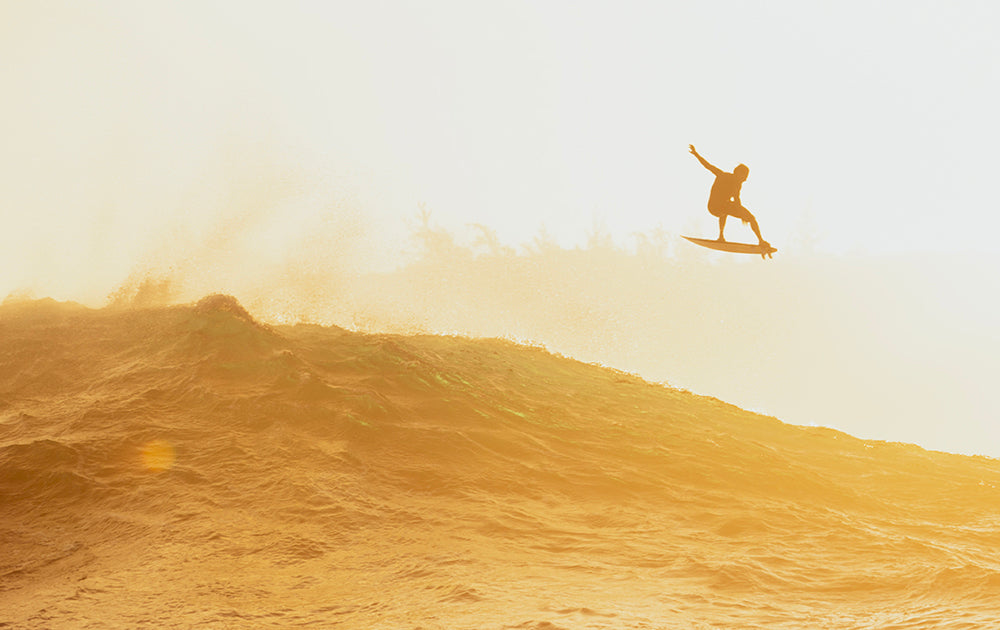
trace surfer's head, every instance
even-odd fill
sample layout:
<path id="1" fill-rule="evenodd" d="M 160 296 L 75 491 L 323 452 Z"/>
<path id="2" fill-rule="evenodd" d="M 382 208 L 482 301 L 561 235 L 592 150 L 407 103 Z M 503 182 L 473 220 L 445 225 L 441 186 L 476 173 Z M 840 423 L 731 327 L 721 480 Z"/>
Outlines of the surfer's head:
<path id="1" fill-rule="evenodd" d="M 741 163 L 734 168 L 733 174 L 738 177 L 741 181 L 745 181 L 747 178 L 749 173 L 749 169 L 746 165 Z"/>

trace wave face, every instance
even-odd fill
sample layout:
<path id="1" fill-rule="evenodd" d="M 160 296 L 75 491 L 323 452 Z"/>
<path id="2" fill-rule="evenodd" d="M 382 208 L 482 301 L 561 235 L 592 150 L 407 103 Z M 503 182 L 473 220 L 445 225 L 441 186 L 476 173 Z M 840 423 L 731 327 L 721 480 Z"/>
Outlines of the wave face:
<path id="1" fill-rule="evenodd" d="M 994 460 L 930 452 L 905 444 L 864 441 L 828 429 L 791 426 L 729 405 L 509 342 L 426 336 L 367 335 L 317 326 L 269 327 L 255 322 L 232 297 L 212 296 L 194 306 L 139 310 L 94 310 L 45 300 L 0 306 L 0 627 L 435 628 L 796 628 L 985 627 L 997 619 L 995 595 L 1000 584 L 1000 464 Z"/>

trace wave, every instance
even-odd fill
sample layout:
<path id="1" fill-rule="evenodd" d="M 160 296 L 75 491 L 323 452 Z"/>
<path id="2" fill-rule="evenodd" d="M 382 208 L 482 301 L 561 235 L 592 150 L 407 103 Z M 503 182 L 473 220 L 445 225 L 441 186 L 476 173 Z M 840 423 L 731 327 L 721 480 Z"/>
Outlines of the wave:
<path id="1" fill-rule="evenodd" d="M 912 623 L 959 627 L 990 618 L 990 590 L 1000 583 L 1000 528 L 994 512 L 1000 468 L 995 460 L 926 451 L 916 446 L 860 440 L 829 429 L 796 426 L 625 374 L 501 340 L 355 333 L 334 327 L 262 325 L 230 296 L 210 296 L 192 306 L 93 310 L 49 300 L 0 305 L 0 532 L 8 550 L 0 564 L 0 622 L 28 628 L 72 625 L 187 627 L 197 625 L 498 628 L 505 627 L 859 627 Z"/>

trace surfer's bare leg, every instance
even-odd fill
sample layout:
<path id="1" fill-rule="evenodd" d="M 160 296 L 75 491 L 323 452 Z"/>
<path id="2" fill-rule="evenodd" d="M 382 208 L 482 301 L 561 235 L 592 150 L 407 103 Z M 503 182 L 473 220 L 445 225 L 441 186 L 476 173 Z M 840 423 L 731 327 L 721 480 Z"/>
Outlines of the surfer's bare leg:
<path id="1" fill-rule="evenodd" d="M 749 220 L 751 228 L 761 244 L 765 244 L 766 242 L 762 237 L 760 232 L 758 223 L 754 216 L 751 213 Z"/>
<path id="2" fill-rule="evenodd" d="M 737 206 L 736 211 L 733 215 L 747 223 L 749 223 L 752 230 L 759 240 L 759 244 L 764 245 L 769 244 L 762 238 L 758 223 L 753 214 L 748 211 L 744 206 Z"/>
<path id="3" fill-rule="evenodd" d="M 720 242 L 724 242 L 725 240 L 723 235 L 727 217 L 727 215 L 723 214 L 719 218 L 719 236 L 717 240 Z"/>

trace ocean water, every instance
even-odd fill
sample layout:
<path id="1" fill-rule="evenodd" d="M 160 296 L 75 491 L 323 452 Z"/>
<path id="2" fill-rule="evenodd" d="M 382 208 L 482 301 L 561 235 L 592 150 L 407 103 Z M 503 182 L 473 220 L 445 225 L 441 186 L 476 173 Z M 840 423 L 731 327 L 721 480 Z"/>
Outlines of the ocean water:
<path id="1" fill-rule="evenodd" d="M 140 310 L 92 309 L 45 300 L 0 306 L 0 628 L 356 628 L 360 629 L 959 628 L 1000 627 L 1000 462 L 929 451 L 911 445 L 865 441 L 829 429 L 792 426 L 730 405 L 510 342 L 452 337 L 369 335 L 318 326 L 270 327 L 255 322 L 232 297 L 211 296 L 194 305 Z"/>

